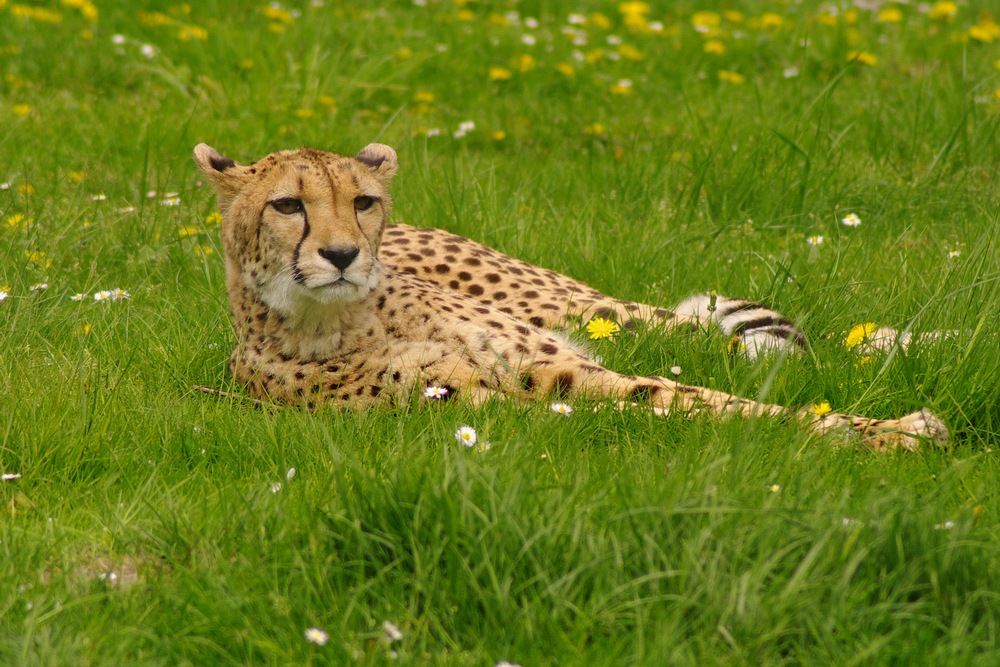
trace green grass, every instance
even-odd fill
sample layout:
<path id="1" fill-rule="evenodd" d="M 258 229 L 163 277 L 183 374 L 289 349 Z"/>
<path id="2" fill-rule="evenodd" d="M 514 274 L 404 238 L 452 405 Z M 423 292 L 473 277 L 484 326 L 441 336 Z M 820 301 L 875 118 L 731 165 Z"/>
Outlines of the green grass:
<path id="1" fill-rule="evenodd" d="M 996 664 L 1000 656 L 1000 405 L 998 400 L 1000 39 L 990 39 L 989 1 L 968 0 L 949 17 L 901 3 L 898 23 L 845 5 L 834 20 L 818 1 L 674 2 L 647 15 L 662 31 L 631 31 L 615 3 L 561 0 L 455 5 L 449 1 L 297 4 L 268 18 L 264 3 L 99 2 L 96 21 L 68 2 L 0 2 L 0 184 L 0 283 L 11 296 L 0 304 L 0 468 L 24 475 L 0 486 L 0 660 L 3 664 L 190 665 L 266 664 L 597 665 Z M 396 220 L 449 229 L 587 281 L 610 294 L 668 306 L 700 289 L 764 300 L 803 324 L 814 349 L 806 358 L 751 361 L 727 355 L 724 335 L 639 331 L 595 346 L 609 367 L 633 373 L 661 373 L 679 364 L 683 380 L 795 406 L 827 400 L 838 410 L 891 418 L 927 405 L 946 420 L 954 438 L 952 450 L 878 456 L 777 420 L 720 420 L 577 408 L 566 418 L 541 405 L 411 405 L 359 414 L 253 407 L 224 372 L 232 343 L 214 201 L 190 160 L 199 140 L 242 162 L 301 144 L 352 153 L 375 139 L 397 147 Z M 842 343 L 851 326 L 868 321 L 925 330 L 959 330 L 955 338 L 863 364 Z M 452 438 L 458 425 L 472 424 L 493 449 L 473 453 Z M 587 16 L 587 44 L 575 47 L 562 31 L 571 13 Z M 698 9 L 739 10 L 700 34 L 691 20 Z M 118 286 L 133 294 L 126 301 L 95 303 L 92 293 Z M 195 383 L 228 389 L 238 397 L 220 399 L 190 391 Z M 305 642 L 308 626 L 330 633 L 325 647 Z M 389 619 L 405 638 L 389 645 L 381 627 Z M 477 125 L 465 138 L 451 136 L 468 119 Z M 856 229 L 838 223 L 849 212 L 863 219 Z M 510 79 L 490 80 L 490 67 L 508 69 Z M 629 95 L 611 93 L 621 79 L 632 81 Z M 761 26 L 765 13 L 779 15 L 781 26 Z M 705 52 L 715 38 L 726 52 Z"/>

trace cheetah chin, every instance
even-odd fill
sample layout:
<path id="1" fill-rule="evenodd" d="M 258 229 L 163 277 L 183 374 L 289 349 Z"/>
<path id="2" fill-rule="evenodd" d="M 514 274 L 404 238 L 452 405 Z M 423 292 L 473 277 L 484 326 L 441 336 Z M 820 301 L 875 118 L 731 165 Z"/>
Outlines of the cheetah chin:
<path id="1" fill-rule="evenodd" d="M 879 419 L 827 412 L 820 417 L 810 411 L 759 402 L 657 376 L 639 376 L 615 372 L 550 330 L 599 318 L 615 322 L 604 329 L 641 327 L 697 329 L 706 325 L 719 326 L 733 337 L 731 346 L 755 353 L 768 346 L 805 349 L 805 339 L 793 323 L 761 304 L 710 294 L 689 299 L 677 310 L 613 298 L 567 276 L 529 264 L 447 231 L 389 224 L 391 182 L 398 169 L 398 157 L 390 146 L 371 144 L 352 157 L 308 148 L 274 153 L 246 166 L 202 143 L 194 151 L 195 161 L 216 192 L 223 219 L 222 238 L 226 267 L 226 285 L 237 342 L 229 361 L 233 375 L 258 399 L 315 407 L 328 404 L 353 409 L 418 400 L 462 400 L 477 404 L 496 397 L 511 400 L 598 399 L 612 405 L 645 408 L 656 414 L 691 414 L 792 416 L 818 432 L 855 432 L 858 438 L 822 438 L 826 443 L 863 442 L 876 451 L 915 449 L 925 442 L 947 444 L 947 427 L 926 409 L 900 419 Z"/>

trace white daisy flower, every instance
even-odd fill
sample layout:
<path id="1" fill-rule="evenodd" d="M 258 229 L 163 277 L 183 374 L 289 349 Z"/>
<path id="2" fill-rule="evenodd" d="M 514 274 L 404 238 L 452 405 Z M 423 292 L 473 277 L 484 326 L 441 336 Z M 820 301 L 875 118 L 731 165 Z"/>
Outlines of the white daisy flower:
<path id="1" fill-rule="evenodd" d="M 175 196 L 173 197 L 169 197 L 162 199 L 160 203 L 164 206 L 174 207 L 180 205 L 180 198 Z"/>
<path id="2" fill-rule="evenodd" d="M 143 56 L 149 59 L 155 58 L 157 51 L 155 47 L 149 44 L 143 44 L 140 50 Z"/>
<path id="3" fill-rule="evenodd" d="M 956 524 L 952 520 L 948 520 L 942 523 L 934 525 L 934 530 L 950 530 L 954 529 Z"/>
<path id="4" fill-rule="evenodd" d="M 769 492 L 774 493 L 778 493 L 781 489 L 780 485 L 777 484 L 773 484 L 768 487 Z"/>
<path id="5" fill-rule="evenodd" d="M 488 451 L 492 448 L 492 443 L 484 441 L 476 444 L 474 448 L 477 452 L 484 453 Z"/>
<path id="6" fill-rule="evenodd" d="M 586 23 L 586 17 L 581 14 L 570 14 L 567 20 L 569 24 L 574 25 L 582 25 Z"/>
<path id="7" fill-rule="evenodd" d="M 72 301 L 82 301 L 88 296 L 85 294 L 81 293 L 77 293 L 70 297 Z"/>
<path id="8" fill-rule="evenodd" d="M 37 283 L 39 284 L 34 284 L 29 287 L 29 290 L 33 292 L 43 291 L 50 286 L 46 283 Z"/>
<path id="9" fill-rule="evenodd" d="M 22 477 L 22 473 L 2 473 L 2 481 L 6 482 L 16 480 Z"/>
<path id="10" fill-rule="evenodd" d="M 818 245 L 822 244 L 824 240 L 823 236 L 819 235 L 815 235 L 807 238 L 807 243 L 811 245 Z"/>
<path id="11" fill-rule="evenodd" d="M 112 36 L 111 40 L 113 44 L 119 45 L 123 44 L 127 41 L 126 37 L 120 34 L 116 34 Z"/>
<path id="12" fill-rule="evenodd" d="M 677 376 L 679 376 L 682 372 L 682 368 L 679 366 L 675 365 L 675 366 L 670 367 L 669 372 L 676 377 Z"/>
<path id="13" fill-rule="evenodd" d="M 856 227 L 860 225 L 861 221 L 859 217 L 856 214 L 853 213 L 849 214 L 840 221 L 846 226 L 852 227 Z"/>
<path id="14" fill-rule="evenodd" d="M 477 432 L 473 427 L 466 425 L 461 425 L 456 431 L 454 435 L 457 440 L 464 445 L 470 447 L 474 446 L 477 441 Z"/>
<path id="15" fill-rule="evenodd" d="M 402 640 L 404 636 L 399 627 L 390 621 L 385 620 L 382 625 L 382 629 L 384 633 L 386 641 L 390 643 Z"/>
<path id="16" fill-rule="evenodd" d="M 115 301 L 123 300 L 131 298 L 131 294 L 127 291 L 120 288 L 115 288 L 110 291 L 110 298 Z"/>
<path id="17" fill-rule="evenodd" d="M 102 193 L 100 194 L 91 195 L 90 198 L 93 201 L 103 201 L 107 199 L 107 196 Z"/>
<path id="18" fill-rule="evenodd" d="M 4 290 L 0 290 L 0 302 L 4 301 L 10 296 L 9 292 L 8 292 Z"/>
<path id="19" fill-rule="evenodd" d="M 103 301 L 108 299 L 112 297 L 112 291 L 100 291 L 94 294 L 95 301 Z"/>
<path id="20" fill-rule="evenodd" d="M 565 403 L 561 402 L 555 402 L 550 405 L 550 409 L 554 412 L 564 415 L 568 415 L 573 412 L 573 408 L 569 405 Z"/>
<path id="21" fill-rule="evenodd" d="M 275 494 L 281 491 L 283 485 L 279 482 L 275 482 L 271 485 L 270 490 L 272 494 Z"/>
<path id="22" fill-rule="evenodd" d="M 948 257 L 951 258 L 956 258 L 960 256 L 962 251 L 958 250 L 953 250 L 948 253 Z"/>
<path id="23" fill-rule="evenodd" d="M 305 630 L 305 639 L 310 643 L 320 646 L 325 645 L 329 639 L 328 633 L 318 628 L 310 627 Z"/>
<path id="24" fill-rule="evenodd" d="M 442 399 L 447 397 L 449 393 L 448 388 L 435 385 L 431 385 L 424 390 L 423 395 L 425 398 L 434 399 Z"/>
<path id="25" fill-rule="evenodd" d="M 290 480 L 289 481 L 295 477 L 297 470 L 293 467 L 287 471 L 286 476 L 286 480 Z"/>

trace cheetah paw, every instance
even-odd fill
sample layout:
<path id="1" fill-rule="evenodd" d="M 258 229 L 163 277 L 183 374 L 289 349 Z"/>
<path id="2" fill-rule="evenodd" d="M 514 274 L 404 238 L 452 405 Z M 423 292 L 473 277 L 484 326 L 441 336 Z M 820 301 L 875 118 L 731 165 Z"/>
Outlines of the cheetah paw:
<path id="1" fill-rule="evenodd" d="M 925 408 L 896 420 L 885 420 L 869 427 L 863 432 L 866 443 L 876 451 L 887 452 L 900 448 L 910 451 L 917 451 L 924 440 L 940 447 L 947 447 L 949 440 L 948 430 L 943 421 L 929 410 Z"/>

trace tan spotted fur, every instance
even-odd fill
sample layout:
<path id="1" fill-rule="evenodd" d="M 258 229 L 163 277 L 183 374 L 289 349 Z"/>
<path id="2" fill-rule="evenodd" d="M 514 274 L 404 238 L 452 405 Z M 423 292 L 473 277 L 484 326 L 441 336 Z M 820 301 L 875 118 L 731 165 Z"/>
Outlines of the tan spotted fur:
<path id="1" fill-rule="evenodd" d="M 277 152 L 249 165 L 239 165 L 203 143 L 195 148 L 195 161 L 216 190 L 222 215 L 228 296 L 238 341 L 230 360 L 231 372 L 259 399 L 312 406 L 328 402 L 351 409 L 415 400 L 427 386 L 447 387 L 448 397 L 478 403 L 488 398 L 539 399 L 554 396 L 610 399 L 621 406 L 646 405 L 661 415 L 671 411 L 781 415 L 796 415 L 821 432 L 837 428 L 853 429 L 874 449 L 916 448 L 921 439 L 947 442 L 945 425 L 926 409 L 893 421 L 830 413 L 823 415 L 757 402 L 661 377 L 624 375 L 605 368 L 548 330 L 570 317 L 611 316 L 627 327 L 635 318 L 667 326 L 693 326 L 695 318 L 657 307 L 614 299 L 566 276 L 525 263 L 462 237 L 438 230 L 388 224 L 391 181 L 397 169 L 397 154 L 388 146 L 373 143 L 352 157 L 311 149 Z"/>

